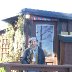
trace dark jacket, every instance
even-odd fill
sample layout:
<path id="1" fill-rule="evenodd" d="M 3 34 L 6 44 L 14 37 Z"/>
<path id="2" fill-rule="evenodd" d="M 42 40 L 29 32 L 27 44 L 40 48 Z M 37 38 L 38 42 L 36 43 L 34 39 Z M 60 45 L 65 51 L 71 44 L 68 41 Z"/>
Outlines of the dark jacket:
<path id="1" fill-rule="evenodd" d="M 27 48 L 24 53 L 22 58 L 21 61 L 22 64 L 30 64 L 31 58 L 30 52 L 31 48 Z M 43 51 L 39 46 L 38 48 L 38 64 L 45 64 L 45 56 Z"/>

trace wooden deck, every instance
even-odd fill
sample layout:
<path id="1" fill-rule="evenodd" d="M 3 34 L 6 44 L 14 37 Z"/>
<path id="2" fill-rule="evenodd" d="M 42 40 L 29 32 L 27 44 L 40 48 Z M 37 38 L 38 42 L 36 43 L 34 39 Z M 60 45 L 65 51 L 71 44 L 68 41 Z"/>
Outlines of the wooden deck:
<path id="1" fill-rule="evenodd" d="M 20 70 L 18 71 L 23 70 L 33 70 L 45 72 L 72 72 L 72 65 L 46 65 L 38 64 L 34 65 L 30 64 L 26 64 L 14 63 L 0 63 L 0 67 L 4 67 L 6 71 L 7 72 L 11 72 L 11 70 Z"/>

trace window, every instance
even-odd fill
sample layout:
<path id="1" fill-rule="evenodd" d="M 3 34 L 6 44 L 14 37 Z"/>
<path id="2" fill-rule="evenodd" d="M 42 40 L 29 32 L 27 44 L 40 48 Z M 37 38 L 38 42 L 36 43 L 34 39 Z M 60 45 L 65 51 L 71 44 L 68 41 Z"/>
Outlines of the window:
<path id="1" fill-rule="evenodd" d="M 39 43 L 39 46 L 42 47 L 43 51 L 44 49 L 45 55 L 46 56 L 52 56 L 53 52 L 53 45 L 54 31 L 54 25 L 44 24 L 36 24 L 36 36 Z"/>

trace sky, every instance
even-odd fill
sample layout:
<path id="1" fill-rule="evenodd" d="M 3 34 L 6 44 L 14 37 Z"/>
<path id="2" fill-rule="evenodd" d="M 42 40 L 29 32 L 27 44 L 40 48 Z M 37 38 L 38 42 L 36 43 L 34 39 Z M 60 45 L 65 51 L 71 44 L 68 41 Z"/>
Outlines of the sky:
<path id="1" fill-rule="evenodd" d="M 72 7 L 71 9 L 72 5 L 72 0 L 0 0 L 0 30 L 6 28 L 7 27 L 7 23 L 2 22 L 1 20 L 4 19 L 14 16 L 19 14 L 20 11 L 24 8 L 28 8 L 37 9 L 51 11 L 59 12 L 68 13 L 72 13 Z"/>

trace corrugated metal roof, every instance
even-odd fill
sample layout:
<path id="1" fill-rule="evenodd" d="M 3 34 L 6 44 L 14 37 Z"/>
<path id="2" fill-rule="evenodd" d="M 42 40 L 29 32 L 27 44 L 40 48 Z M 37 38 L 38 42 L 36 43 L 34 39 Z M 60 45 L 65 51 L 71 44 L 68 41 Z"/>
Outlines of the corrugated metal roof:
<path id="1" fill-rule="evenodd" d="M 43 10 L 31 9 L 26 8 L 22 10 L 21 13 L 24 14 L 28 14 L 26 13 L 31 14 L 40 16 L 47 17 L 55 18 L 64 19 L 68 19 L 72 20 L 72 14 L 64 13 L 58 12 L 46 11 Z"/>

